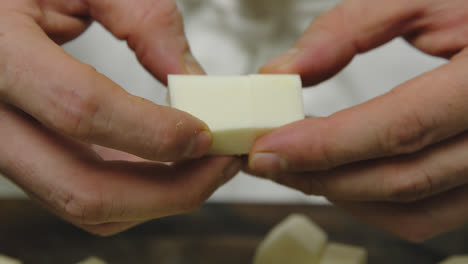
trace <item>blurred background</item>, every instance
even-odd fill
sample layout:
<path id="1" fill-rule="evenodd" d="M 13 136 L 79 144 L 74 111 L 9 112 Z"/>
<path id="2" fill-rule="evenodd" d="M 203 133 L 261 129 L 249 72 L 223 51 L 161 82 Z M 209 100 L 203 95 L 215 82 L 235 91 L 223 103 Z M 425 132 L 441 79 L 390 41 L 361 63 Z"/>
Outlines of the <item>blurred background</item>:
<path id="1" fill-rule="evenodd" d="M 335 5 L 338 0 L 180 0 L 178 3 L 183 13 L 189 42 L 195 56 L 201 63 L 208 74 L 231 75 L 255 73 L 260 66 L 274 56 L 290 47 L 316 16 Z M 314 87 L 304 89 L 305 108 L 308 115 L 327 116 L 337 111 L 360 103 L 386 92 L 400 83 L 442 64 L 443 60 L 427 56 L 416 50 L 399 38 L 382 47 L 359 56 L 343 71 L 332 79 Z M 77 39 L 64 45 L 64 49 L 78 59 L 91 65 L 131 93 L 151 100 L 159 104 L 166 104 L 166 89 L 139 65 L 133 53 L 124 42 L 117 40 L 98 24 L 94 23 L 84 34 Z M 325 203 L 324 199 L 317 197 L 308 197 L 300 193 L 274 184 L 268 181 L 254 178 L 240 173 L 236 178 L 220 189 L 212 196 L 211 201 L 294 203 Z M 0 175 L 0 198 L 26 198 L 23 192 Z"/>

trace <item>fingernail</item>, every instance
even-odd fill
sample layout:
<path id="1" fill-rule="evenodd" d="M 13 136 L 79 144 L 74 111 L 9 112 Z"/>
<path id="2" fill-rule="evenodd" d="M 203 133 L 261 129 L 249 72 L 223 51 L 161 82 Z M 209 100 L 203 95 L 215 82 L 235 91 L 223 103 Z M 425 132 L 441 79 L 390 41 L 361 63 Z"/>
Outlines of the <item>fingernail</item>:
<path id="1" fill-rule="evenodd" d="M 184 157 L 193 159 L 194 158 L 199 158 L 206 154 L 211 144 L 212 138 L 211 133 L 208 131 L 201 131 L 193 138 L 187 147 L 187 148 L 184 154 Z"/>
<path id="2" fill-rule="evenodd" d="M 275 173 L 286 171 L 288 167 L 287 161 L 278 154 L 270 153 L 257 153 L 252 156 L 249 166 L 252 170 L 263 173 L 267 173 L 272 176 L 274 172 Z"/>
<path id="3" fill-rule="evenodd" d="M 267 69 L 278 68 L 283 67 L 288 65 L 292 62 L 293 62 L 300 52 L 300 48 L 292 48 L 275 58 L 263 66 L 262 69 L 269 68 Z"/>
<path id="4" fill-rule="evenodd" d="M 237 159 L 236 159 L 228 165 L 223 171 L 223 175 L 221 184 L 220 185 L 220 186 L 225 184 L 226 183 L 238 173 L 241 169 L 243 164 L 241 160 Z"/>
<path id="5" fill-rule="evenodd" d="M 184 64 L 185 70 L 187 74 L 197 75 L 204 74 L 204 72 L 202 68 L 193 55 L 189 52 L 187 52 L 184 56 Z"/>

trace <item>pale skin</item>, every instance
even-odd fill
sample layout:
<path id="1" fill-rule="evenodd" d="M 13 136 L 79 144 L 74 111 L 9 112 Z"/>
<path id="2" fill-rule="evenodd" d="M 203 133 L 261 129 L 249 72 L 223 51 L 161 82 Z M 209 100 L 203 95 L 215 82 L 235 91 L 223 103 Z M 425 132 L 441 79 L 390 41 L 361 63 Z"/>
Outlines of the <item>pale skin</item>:
<path id="1" fill-rule="evenodd" d="M 345 0 L 333 9 L 314 20 L 304 35 L 291 50 L 274 59 L 259 70 L 264 73 L 299 73 L 307 85 L 315 84 L 333 76 L 350 62 L 355 55 L 371 50 L 401 35 L 412 45 L 423 52 L 448 59 L 447 64 L 415 78 L 370 101 L 323 118 L 310 118 L 281 128 L 259 139 L 251 151 L 248 171 L 259 176 L 269 178 L 279 183 L 302 191 L 308 194 L 324 195 L 335 204 L 364 221 L 389 231 L 409 241 L 421 241 L 464 224 L 468 222 L 468 163 L 466 159 L 468 152 L 468 6 L 466 0 L 390 0 Z"/>
<path id="2" fill-rule="evenodd" d="M 80 35 L 93 20 L 97 20 L 118 38 L 126 40 L 140 61 L 153 76 L 164 83 L 168 74 L 203 74 L 203 70 L 192 57 L 184 35 L 182 19 L 173 0 L 16 0 L 0 2 L 0 146 L 0 171 L 17 184 L 32 198 L 59 216 L 90 232 L 101 235 L 111 235 L 151 219 L 193 211 L 218 188 L 236 174 L 242 165 L 240 161 L 231 157 L 201 158 L 208 152 L 211 142 L 211 135 L 205 123 L 186 113 L 158 105 L 129 94 L 116 84 L 90 67 L 79 62 L 64 52 L 59 45 Z"/>

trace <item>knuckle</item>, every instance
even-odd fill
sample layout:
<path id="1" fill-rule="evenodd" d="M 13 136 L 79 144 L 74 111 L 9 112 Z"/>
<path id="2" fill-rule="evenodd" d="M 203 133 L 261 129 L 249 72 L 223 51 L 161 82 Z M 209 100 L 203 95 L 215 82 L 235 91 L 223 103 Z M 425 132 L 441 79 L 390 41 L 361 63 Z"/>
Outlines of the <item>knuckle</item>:
<path id="1" fill-rule="evenodd" d="M 105 218 L 103 213 L 105 206 L 102 196 L 99 192 L 86 190 L 87 191 L 76 192 L 70 193 L 61 203 L 62 210 L 66 218 L 79 225 L 90 224 L 97 222 L 105 222 Z"/>
<path id="2" fill-rule="evenodd" d="M 358 24 L 361 20 L 359 13 L 349 11 L 348 5 L 342 3 L 337 5 L 332 11 L 336 13 L 335 17 L 340 18 L 340 25 L 346 34 L 346 39 L 352 40 L 352 44 L 355 53 L 363 53 L 367 51 L 372 48 L 372 43 L 367 39 L 358 37 L 353 34 L 353 30 L 349 26 Z M 337 39 L 339 41 L 343 39 Z"/>
<path id="3" fill-rule="evenodd" d="M 390 179 L 385 185 L 387 189 L 386 194 L 387 200 L 397 202 L 407 203 L 416 201 L 421 199 L 431 194 L 433 188 L 432 184 L 431 177 L 427 171 L 423 169 L 417 169 L 409 170 L 403 167 L 396 169 L 394 173 L 390 175 Z"/>
<path id="4" fill-rule="evenodd" d="M 132 49 L 142 65 L 144 67 L 148 69 L 153 61 L 153 60 L 155 56 L 154 49 L 155 49 L 154 45 L 153 45 L 147 41 L 140 41 L 142 40 L 140 39 L 145 37 L 141 37 L 135 33 L 135 35 L 130 35 L 128 39 L 128 46 Z"/>
<path id="5" fill-rule="evenodd" d="M 322 159 L 318 167 L 316 168 L 320 169 L 324 169 L 327 170 L 335 167 L 336 165 L 337 164 L 333 161 L 332 156 L 330 152 L 330 148 L 329 145 L 325 144 L 321 144 L 320 151 Z"/>
<path id="6" fill-rule="evenodd" d="M 318 160 L 314 160 L 311 162 L 310 158 L 311 154 L 306 152 L 302 154 L 310 165 L 315 169 L 323 170 L 327 170 L 333 168 L 340 164 L 334 160 L 335 156 L 335 152 L 332 148 L 334 143 L 329 141 L 325 130 L 320 130 L 318 137 L 320 142 L 317 147 L 318 151 L 317 156 L 320 157 Z"/>
<path id="7" fill-rule="evenodd" d="M 152 41 L 146 41 L 150 35 L 148 35 L 148 30 L 156 30 L 163 37 L 168 34 L 179 37 L 177 37 L 170 40 L 174 43 L 182 44 L 181 50 L 186 52 L 189 48 L 184 36 L 183 19 L 182 15 L 174 1 L 154 1 L 154 5 L 146 9 L 137 23 L 128 30 L 128 34 L 123 34 L 127 40 L 128 45 L 135 53 L 144 67 L 149 68 L 154 62 L 156 55 L 155 50 L 156 48 Z"/>
<path id="8" fill-rule="evenodd" d="M 55 108 L 55 116 L 51 121 L 53 126 L 54 126 L 61 132 L 80 139 L 87 140 L 89 137 L 95 124 L 96 118 L 99 112 L 100 108 L 98 101 L 98 94 L 91 89 L 87 89 L 87 91 L 75 91 L 77 90 L 66 91 L 58 100 L 60 101 L 56 110 Z"/>
<path id="9" fill-rule="evenodd" d="M 190 135 L 183 135 L 184 133 L 175 129 L 171 127 L 172 122 L 168 122 L 170 123 L 156 129 L 159 133 L 149 135 L 151 138 L 148 150 L 147 150 L 149 157 L 157 160 L 164 161 L 172 161 L 181 157 L 185 154 L 186 148 L 189 147 L 189 141 L 193 137 Z"/>
<path id="10" fill-rule="evenodd" d="M 15 61 L 10 58 L 9 49 L 0 46 L 0 56 L 2 59 L 2 63 L 0 63 L 0 98 L 4 100 L 8 100 L 12 92 L 17 87 L 18 87 L 22 80 L 21 76 L 21 72 L 20 66 L 16 65 Z"/>
<path id="11" fill-rule="evenodd" d="M 183 22 L 182 24 L 183 17 L 176 4 L 175 1 L 153 1 L 152 5 L 143 10 L 139 19 L 131 26 L 126 30 L 127 34 L 121 34 L 123 37 L 132 38 L 136 36 L 144 36 L 147 32 L 148 28 L 157 26 L 158 29 L 170 30 L 177 33 L 183 33 Z"/>
<path id="12" fill-rule="evenodd" d="M 176 27 L 177 32 L 183 32 L 182 25 L 182 15 L 178 8 L 178 7 L 175 1 L 157 1 L 153 10 L 153 12 L 148 12 L 147 18 L 150 19 L 153 17 L 157 20 L 158 24 L 162 26 Z"/>
<path id="13" fill-rule="evenodd" d="M 384 152 L 385 152 L 391 155 L 408 154 L 423 149 L 431 140 L 428 138 L 431 126 L 427 121 L 422 118 L 416 113 L 409 113 L 400 116 L 396 121 L 392 122 L 380 138 L 380 143 Z"/>

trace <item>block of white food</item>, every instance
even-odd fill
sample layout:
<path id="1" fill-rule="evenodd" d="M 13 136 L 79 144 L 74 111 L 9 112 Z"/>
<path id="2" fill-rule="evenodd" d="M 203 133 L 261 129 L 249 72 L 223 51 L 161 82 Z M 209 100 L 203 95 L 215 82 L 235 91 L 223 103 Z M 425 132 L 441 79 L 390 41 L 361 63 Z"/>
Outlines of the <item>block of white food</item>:
<path id="1" fill-rule="evenodd" d="M 442 264 L 468 264 L 468 255 L 455 255 L 448 258 L 441 262 L 439 263 Z"/>
<path id="2" fill-rule="evenodd" d="M 23 263 L 19 260 L 9 257 L 10 256 L 2 255 L 0 253 L 0 264 L 21 264 Z"/>
<path id="3" fill-rule="evenodd" d="M 256 139 L 274 129 L 292 122 L 304 119 L 304 111 L 301 78 L 297 75 L 259 75 L 237 76 L 212 76 L 190 75 L 169 75 L 168 81 L 170 106 L 189 113 L 205 122 L 211 130 L 213 137 L 213 142 L 210 153 L 217 155 L 234 155 L 247 154 Z"/>
<path id="4" fill-rule="evenodd" d="M 254 264 L 318 264 L 324 251 L 327 241 L 327 235 L 321 228 L 304 216 L 300 215 L 291 215 L 270 231 L 266 237 L 261 243 L 257 249 L 254 259 Z"/>
<path id="5" fill-rule="evenodd" d="M 329 243 L 325 248 L 324 252 L 319 264 L 365 264 L 367 261 L 367 252 L 364 248 L 360 247 L 347 245 L 336 243 Z"/>
<path id="6" fill-rule="evenodd" d="M 89 257 L 75 264 L 108 264 L 105 261 L 97 257 L 96 257 L 92 256 L 94 257 Z"/>

